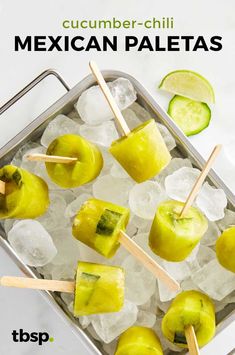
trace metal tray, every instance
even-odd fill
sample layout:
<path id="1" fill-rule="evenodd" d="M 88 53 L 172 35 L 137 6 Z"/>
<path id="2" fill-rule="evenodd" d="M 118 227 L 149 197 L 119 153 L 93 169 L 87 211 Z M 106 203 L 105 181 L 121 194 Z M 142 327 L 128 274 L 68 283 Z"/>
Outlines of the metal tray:
<path id="1" fill-rule="evenodd" d="M 56 71 L 49 69 L 41 74 L 4 105 L 0 109 L 0 116 L 9 108 L 44 79 L 50 75 L 55 76 L 68 92 L 35 119 L 4 146 L 0 150 L 0 166 L 10 163 L 14 155 L 23 145 L 29 141 L 35 141 L 39 139 L 47 125 L 54 117 L 61 113 L 66 114 L 72 111 L 75 103 L 82 92 L 96 83 L 92 75 L 88 76 L 71 89 L 69 87 L 60 75 Z M 144 87 L 135 79 L 129 75 L 123 72 L 115 71 L 102 71 L 106 81 L 112 81 L 119 77 L 123 77 L 129 79 L 134 86 L 137 92 L 137 102 L 149 111 L 156 120 L 166 126 L 174 137 L 178 146 L 175 149 L 175 154 L 181 157 L 190 159 L 195 167 L 202 168 L 205 162 L 201 155 L 195 149 L 166 113 L 157 103 Z M 65 305 L 57 293 L 53 293 L 45 291 L 39 291 L 46 299 L 51 306 L 61 315 L 65 322 L 69 323 L 71 329 L 86 345 L 95 354 L 106 354 L 96 341 L 94 341 L 86 331 L 82 330 L 78 321 L 68 311 Z M 15 263 L 25 275 L 35 278 L 42 278 L 36 269 L 25 265 L 18 257 L 7 241 L 5 232 L 0 224 L 0 244 Z M 225 327 L 229 327 L 235 319 L 235 305 L 231 304 L 216 316 L 220 323 L 217 328 L 218 333 Z M 235 210 L 235 197 L 233 194 L 212 169 L 207 179 L 218 188 L 222 188 L 227 195 L 228 203 L 228 208 Z"/>

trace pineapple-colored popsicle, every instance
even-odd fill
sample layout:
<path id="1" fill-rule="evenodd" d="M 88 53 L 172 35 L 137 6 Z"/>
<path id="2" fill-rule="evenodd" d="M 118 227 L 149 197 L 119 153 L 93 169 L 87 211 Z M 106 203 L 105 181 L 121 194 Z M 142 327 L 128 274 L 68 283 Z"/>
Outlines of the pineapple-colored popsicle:
<path id="1" fill-rule="evenodd" d="M 150 119 L 134 129 L 126 136 L 124 136 L 113 142 L 109 150 L 114 157 L 134 180 L 139 183 L 147 180 L 160 173 L 163 168 L 167 166 L 171 159 L 171 156 L 161 135 L 155 121 Z"/>
<path id="2" fill-rule="evenodd" d="M 77 161 L 69 164 L 46 162 L 46 167 L 48 174 L 54 183 L 64 188 L 72 188 L 81 186 L 95 179 L 99 174 L 103 166 L 103 161 L 102 154 L 96 146 L 79 135 L 67 134 L 56 138 L 54 141 L 52 141 L 47 150 L 47 155 L 67 157 L 77 158 Z"/>
<path id="3" fill-rule="evenodd" d="M 21 168 L 11 165 L 6 165 L 0 169 L 0 180 L 5 183 L 5 193 L 0 195 L 0 219 L 13 218 L 20 219 L 35 218 L 43 214 L 47 209 L 49 204 L 48 185 L 39 177 Z"/>
<path id="4" fill-rule="evenodd" d="M 156 334 L 152 329 L 145 327 L 137 326 L 133 326 L 128 329 L 120 336 L 115 354 L 116 355 L 163 355 L 161 344 Z"/>
<path id="5" fill-rule="evenodd" d="M 186 326 L 193 326 L 196 336 L 198 344 L 201 347 L 208 343 L 213 338 L 215 331 L 215 312 L 213 303 L 208 296 L 198 291 L 191 290 L 193 291 L 185 291 L 176 296 L 162 320 L 162 332 L 168 340 L 182 348 L 188 348 L 185 333 Z"/>
<path id="6" fill-rule="evenodd" d="M 75 281 L 50 280 L 19 277 L 4 276 L 0 278 L 0 285 L 8 287 L 27 288 L 60 292 L 73 293 L 74 295 L 74 308 L 73 312 L 75 317 L 86 315 L 113 312 L 118 312 L 123 307 L 124 299 L 125 274 L 123 269 L 119 267 L 99 264 L 95 264 L 87 262 L 78 262 L 76 277 Z"/>
<path id="7" fill-rule="evenodd" d="M 92 314 L 114 312 L 118 312 L 122 308 L 124 301 L 124 270 L 119 267 L 83 262 L 79 262 L 78 264 L 75 285 L 74 312 L 75 317 Z"/>
<path id="8" fill-rule="evenodd" d="M 149 245 L 154 253 L 166 260 L 176 262 L 184 260 L 189 255 L 205 233 L 208 227 L 207 221 L 203 214 L 195 207 L 190 207 L 185 215 L 181 218 L 180 216 L 184 203 L 172 200 L 163 202 L 159 205 L 151 227 L 149 238 Z"/>
<path id="9" fill-rule="evenodd" d="M 220 237 L 218 239 L 216 243 L 216 252 L 217 258 L 221 265 L 228 270 L 234 273 L 235 273 L 235 226 L 231 226 L 231 227 L 224 230 Z"/>
<path id="10" fill-rule="evenodd" d="M 95 250 L 104 256 L 109 258 L 114 255 L 119 246 L 119 239 L 120 229 L 124 231 L 129 219 L 129 209 L 108 202 L 92 198 L 84 203 L 74 220 L 73 227 L 73 233 L 74 237 Z"/>

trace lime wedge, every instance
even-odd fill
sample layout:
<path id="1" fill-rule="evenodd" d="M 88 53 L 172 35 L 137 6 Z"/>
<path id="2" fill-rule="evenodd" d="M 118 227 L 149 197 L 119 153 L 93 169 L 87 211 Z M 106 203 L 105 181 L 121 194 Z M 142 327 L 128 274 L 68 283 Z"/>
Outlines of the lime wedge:
<path id="1" fill-rule="evenodd" d="M 178 70 L 170 73 L 164 77 L 159 87 L 159 88 L 177 95 L 183 96 L 193 100 L 202 102 L 207 103 L 215 103 L 215 98 L 214 91 L 210 83 L 203 77 L 197 73 L 189 70 Z"/>

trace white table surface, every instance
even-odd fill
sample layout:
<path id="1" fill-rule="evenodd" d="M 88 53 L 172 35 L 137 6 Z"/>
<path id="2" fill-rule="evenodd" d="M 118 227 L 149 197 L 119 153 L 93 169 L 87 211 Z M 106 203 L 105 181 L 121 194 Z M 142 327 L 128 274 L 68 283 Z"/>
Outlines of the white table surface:
<path id="1" fill-rule="evenodd" d="M 216 92 L 216 103 L 212 109 L 212 120 L 208 129 L 190 140 L 206 159 L 216 142 L 224 144 L 234 138 L 235 126 L 234 108 L 235 88 L 234 74 L 235 32 L 235 23 L 234 16 L 235 4 L 233 0 L 227 0 L 222 2 L 198 0 L 194 1 L 183 0 L 179 1 L 133 0 L 95 0 L 72 0 L 68 1 L 56 0 L 47 1 L 43 0 L 37 2 L 28 0 L 15 1 L 11 0 L 0 0 L 0 31 L 1 35 L 0 48 L 0 100 L 2 104 L 43 70 L 52 67 L 56 68 L 72 87 L 88 73 L 88 61 L 94 58 L 102 69 L 113 69 L 125 71 L 137 78 L 165 109 L 170 96 L 155 89 L 161 78 L 170 71 L 177 69 L 190 69 L 199 72 L 210 80 Z M 0 354 L 9 355 L 45 354 L 88 355 L 88 351 L 82 343 L 50 308 L 38 292 L 26 290 L 1 289 L 0 296 Z M 124 35 L 135 35 L 139 37 L 149 34 L 152 38 L 155 35 L 203 35 L 208 38 L 214 35 L 223 35 L 223 50 L 219 52 L 135 52 L 94 52 L 13 52 L 13 39 L 15 35 L 86 35 L 118 35 L 120 42 Z M 52 86 L 48 81 L 40 86 L 34 95 L 30 95 L 0 120 L 0 145 L 2 145 L 34 118 L 44 108 L 54 101 L 64 90 L 54 81 Z M 65 19 L 106 19 L 114 16 L 121 19 L 141 19 L 166 16 L 175 16 L 175 30 L 146 30 L 111 30 L 106 33 L 101 30 L 65 31 L 60 24 Z M 30 331 L 46 331 L 55 338 L 54 343 L 40 346 L 30 343 L 14 344 L 10 332 L 20 328 Z M 224 337 L 218 336 L 214 345 L 208 345 L 202 350 L 202 354 L 225 355 L 235 346 L 235 325 Z M 230 164 L 223 152 L 215 164 L 218 173 L 235 193 L 235 167 Z M 18 275 L 20 273 L 4 252 L 0 250 L 0 274 Z"/>

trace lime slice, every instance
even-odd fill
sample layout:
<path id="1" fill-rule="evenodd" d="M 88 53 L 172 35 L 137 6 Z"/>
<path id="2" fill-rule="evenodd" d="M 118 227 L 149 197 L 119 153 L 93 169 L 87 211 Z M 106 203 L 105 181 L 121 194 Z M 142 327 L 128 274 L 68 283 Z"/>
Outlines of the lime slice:
<path id="1" fill-rule="evenodd" d="M 165 90 L 174 94 L 183 96 L 191 99 L 197 101 L 208 103 L 215 103 L 215 98 L 214 91 L 210 83 L 203 77 L 197 73 L 189 70 L 178 70 L 170 73 L 164 77 L 159 87 L 161 89 Z"/>

